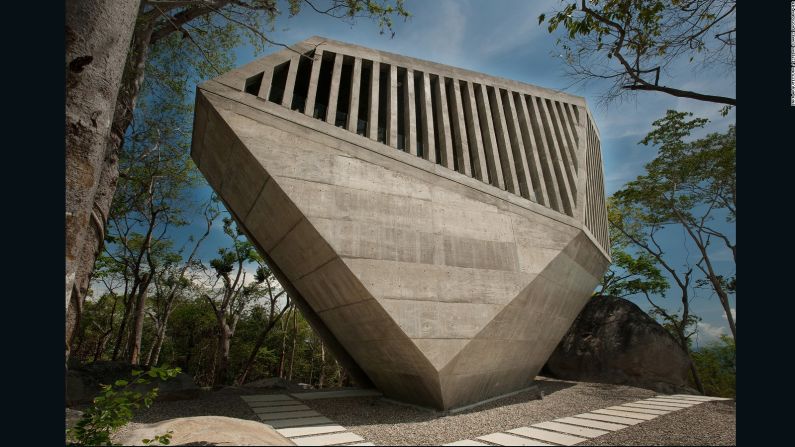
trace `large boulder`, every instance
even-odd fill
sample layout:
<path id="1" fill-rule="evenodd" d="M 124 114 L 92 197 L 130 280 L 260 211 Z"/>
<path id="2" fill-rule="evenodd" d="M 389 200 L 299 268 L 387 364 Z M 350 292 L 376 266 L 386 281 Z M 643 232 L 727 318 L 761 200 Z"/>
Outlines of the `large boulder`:
<path id="1" fill-rule="evenodd" d="M 633 303 L 625 299 L 611 296 L 600 296 L 590 299 L 547 362 L 543 373 L 560 379 L 621 384 L 653 389 L 665 393 L 695 393 L 688 385 L 690 359 L 687 354 L 663 327 Z"/>
<path id="2" fill-rule="evenodd" d="M 253 446 L 269 446 L 276 445 L 289 446 L 295 444 L 275 431 L 271 426 L 259 422 L 229 417 L 213 416 L 198 416 L 172 419 L 150 424 L 138 425 L 115 436 L 114 442 L 123 445 L 145 445 L 142 439 L 152 439 L 156 436 L 172 431 L 170 445 L 206 445 Z"/>
<path id="3" fill-rule="evenodd" d="M 102 384 L 111 384 L 120 379 L 131 380 L 132 369 L 143 369 L 121 362 L 100 361 L 89 364 L 71 367 L 68 371 L 66 385 L 66 402 L 67 406 L 89 403 L 100 393 Z M 159 387 L 158 400 L 171 400 L 190 399 L 198 397 L 201 391 L 188 374 L 181 373 L 176 376 L 165 381 L 157 379 L 151 379 L 150 385 L 138 385 L 134 387 L 134 391 L 146 392 L 155 386 Z"/>

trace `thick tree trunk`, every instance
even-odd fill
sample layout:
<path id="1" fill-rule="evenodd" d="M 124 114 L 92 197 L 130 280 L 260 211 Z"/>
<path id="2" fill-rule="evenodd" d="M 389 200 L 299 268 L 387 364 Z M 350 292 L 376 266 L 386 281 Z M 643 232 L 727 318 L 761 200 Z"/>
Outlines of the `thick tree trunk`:
<path id="1" fill-rule="evenodd" d="M 70 299 L 79 266 L 79 255 L 90 227 L 103 227 L 102 216 L 92 215 L 94 198 L 100 179 L 110 131 L 115 111 L 118 93 L 141 0 L 67 0 L 65 18 L 65 70 L 66 82 L 65 123 L 66 140 L 65 163 L 65 205 L 66 297 L 65 308 L 68 315 L 70 304 Z"/>
<path id="2" fill-rule="evenodd" d="M 116 180 L 109 174 L 108 169 L 104 169 L 95 195 L 94 214 L 101 217 L 102 227 L 94 226 L 92 231 L 85 234 L 85 240 L 77 257 L 78 266 L 70 300 L 70 311 L 67 315 L 66 339 L 68 345 L 74 332 L 79 326 L 85 299 L 89 287 L 95 261 L 102 249 L 104 242 L 106 220 L 109 212 L 116 186 Z M 118 159 L 117 153 L 108 154 L 104 162 L 105 166 L 111 165 L 116 166 Z"/>
<path id="3" fill-rule="evenodd" d="M 137 366 L 140 362 L 140 353 L 142 340 L 143 328 L 145 316 L 145 308 L 147 291 L 151 276 L 146 273 L 139 288 L 135 309 L 135 317 L 129 344 L 129 363 Z"/>

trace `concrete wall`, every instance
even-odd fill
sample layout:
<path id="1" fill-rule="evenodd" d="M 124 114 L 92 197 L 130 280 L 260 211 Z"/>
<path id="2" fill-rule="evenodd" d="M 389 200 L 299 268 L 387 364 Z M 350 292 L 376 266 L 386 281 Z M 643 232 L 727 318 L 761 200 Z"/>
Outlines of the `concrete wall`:
<path id="1" fill-rule="evenodd" d="M 248 234 L 267 255 L 310 314 L 310 321 L 353 369 L 361 372 L 389 397 L 448 410 L 528 386 L 584 304 L 609 263 L 604 241 L 584 226 L 586 204 L 599 199 L 587 176 L 602 169 L 593 162 L 585 168 L 586 149 L 598 152 L 598 144 L 585 145 L 587 112 L 583 100 L 522 84 L 339 43 L 323 44 L 313 54 L 335 50 L 330 100 L 339 89 L 342 54 L 353 56 L 361 68 L 388 64 L 388 87 L 370 77 L 369 100 L 379 88 L 389 88 L 385 143 L 371 139 L 372 120 L 365 135 L 356 135 L 350 116 L 337 128 L 331 120 L 265 100 L 269 70 L 297 54 L 286 50 L 199 86 L 191 156 Z M 399 143 L 396 114 L 396 96 L 401 95 L 407 119 L 401 119 L 413 144 Z M 320 75 L 317 62 L 312 67 L 306 106 L 315 111 L 311 92 Z M 545 156 L 531 132 L 548 134 Z M 587 208 L 596 226 L 604 202 Z M 527 166 L 543 158 L 549 166 L 534 173 Z M 415 76 L 422 91 L 409 92 L 405 83 Z M 568 188 L 559 200 L 549 193 L 556 185 Z M 549 119 L 528 120 L 531 106 Z M 423 104 L 411 129 L 411 110 L 416 103 Z M 300 54 L 317 43 L 312 40 L 297 45 Z M 431 141 L 439 143 L 439 151 L 423 152 Z M 350 97 L 333 100 L 346 101 L 351 112 L 355 88 Z M 502 186 L 495 181 L 497 172 L 504 173 Z M 479 141 L 484 147 L 469 146 L 468 141 Z M 250 85 L 262 73 L 260 86 Z M 592 130 L 589 141 L 599 142 Z M 426 75 L 434 69 L 434 82 Z"/>

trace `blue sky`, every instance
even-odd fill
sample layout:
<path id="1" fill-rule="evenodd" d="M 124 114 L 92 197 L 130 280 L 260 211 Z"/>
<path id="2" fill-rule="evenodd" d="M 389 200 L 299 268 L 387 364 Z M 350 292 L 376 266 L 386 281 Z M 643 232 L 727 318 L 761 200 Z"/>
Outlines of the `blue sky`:
<path id="1" fill-rule="evenodd" d="M 559 0 L 503 0 L 496 2 L 469 0 L 446 0 L 424 1 L 406 0 L 406 7 L 414 16 L 406 21 L 396 20 L 394 39 L 387 33 L 380 35 L 376 24 L 362 19 L 354 25 L 306 11 L 291 19 L 281 17 L 269 35 L 275 41 L 291 44 L 315 35 L 459 67 L 555 89 L 561 89 L 586 98 L 601 134 L 607 194 L 612 193 L 642 172 L 643 165 L 655 157 L 654 149 L 636 144 L 651 128 L 651 122 L 663 116 L 668 108 L 689 112 L 712 120 L 706 129 L 695 136 L 701 136 L 709 132 L 724 130 L 735 121 L 734 109 L 725 117 L 719 116 L 720 105 L 673 97 L 659 93 L 647 92 L 608 107 L 600 106 L 598 100 L 604 88 L 597 84 L 570 87 L 571 80 L 563 76 L 565 67 L 555 50 L 556 35 L 551 35 L 536 21 L 539 14 L 551 11 L 559 4 Z M 686 64 L 670 67 L 662 82 L 681 88 L 734 97 L 736 85 L 734 73 L 722 68 L 707 67 L 696 70 Z M 700 292 L 700 297 L 691 302 L 692 310 L 702 318 L 698 341 L 702 344 L 729 330 L 716 297 Z M 203 259 L 210 259 L 226 240 L 218 224 L 201 251 Z M 716 246 L 713 251 L 718 268 L 724 273 L 733 273 L 733 265 L 729 252 Z M 670 246 L 671 257 L 677 259 L 695 258 L 695 249 L 679 242 Z M 237 64 L 242 65 L 255 59 L 252 47 L 244 46 L 237 49 Z M 184 229 L 186 235 L 192 230 L 198 234 L 201 222 Z M 197 198 L 207 196 L 210 188 L 206 187 L 196 192 Z M 681 235 L 671 234 L 665 239 L 669 242 L 681 241 Z M 632 300 L 645 309 L 649 308 L 644 298 Z M 676 297 L 672 296 L 661 303 L 670 302 L 675 309 Z M 267 49 L 266 53 L 279 50 L 274 47 Z"/>

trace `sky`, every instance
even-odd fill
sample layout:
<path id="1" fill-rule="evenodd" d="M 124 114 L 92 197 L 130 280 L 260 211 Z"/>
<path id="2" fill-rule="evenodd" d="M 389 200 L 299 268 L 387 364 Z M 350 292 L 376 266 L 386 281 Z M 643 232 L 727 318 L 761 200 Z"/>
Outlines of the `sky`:
<path id="1" fill-rule="evenodd" d="M 571 86 L 572 81 L 564 76 L 565 67 L 554 44 L 559 34 L 550 35 L 544 26 L 538 26 L 538 14 L 554 11 L 560 0 L 503 0 L 496 2 L 469 0 L 406 0 L 406 7 L 413 16 L 406 21 L 396 20 L 393 28 L 396 35 L 380 34 L 376 23 L 362 19 L 353 25 L 305 10 L 294 18 L 280 17 L 269 37 L 278 42 L 292 44 L 314 35 L 454 66 L 554 89 L 585 97 L 601 135 L 607 195 L 611 194 L 643 172 L 643 165 L 655 157 L 655 149 L 637 144 L 651 129 L 651 122 L 664 116 L 667 109 L 692 112 L 697 116 L 710 119 L 709 126 L 693 135 L 698 137 L 710 132 L 723 131 L 736 120 L 734 109 L 724 118 L 720 114 L 721 105 L 674 97 L 660 93 L 643 92 L 630 99 L 604 106 L 598 101 L 605 88 L 597 84 Z M 684 63 L 670 67 L 662 82 L 681 88 L 734 97 L 736 86 L 734 74 L 719 66 L 696 70 Z M 692 311 L 702 318 L 696 343 L 702 345 L 716 339 L 717 335 L 729 333 L 726 318 L 716 297 L 700 291 L 700 296 L 691 303 Z M 210 259 L 225 240 L 219 224 L 200 251 L 202 259 Z M 719 272 L 734 273 L 729 250 L 714 247 L 712 252 Z M 249 44 L 237 49 L 237 66 L 243 65 L 280 48 L 273 46 L 257 57 Z M 680 242 L 669 246 L 671 258 L 683 259 L 695 257 L 695 249 Z M 644 297 L 629 297 L 642 308 L 649 309 Z M 182 230 L 186 233 L 200 233 L 201 222 Z M 196 191 L 196 199 L 210 195 L 209 186 Z M 676 296 L 659 301 L 675 310 Z M 669 234 L 665 239 L 669 242 L 681 241 L 681 235 Z M 734 238 L 733 228 L 729 233 Z"/>

